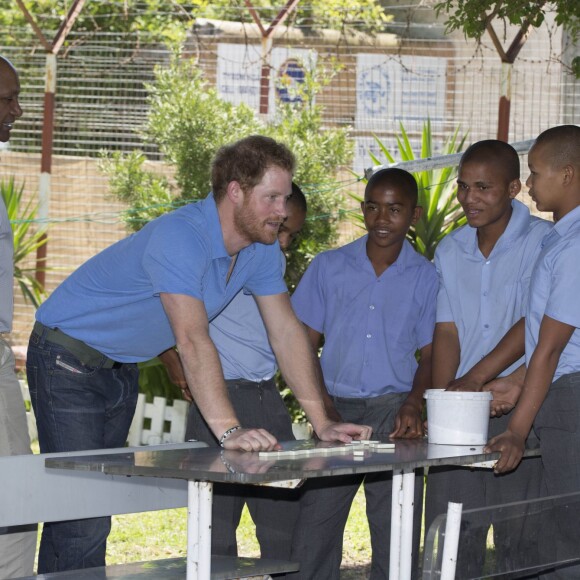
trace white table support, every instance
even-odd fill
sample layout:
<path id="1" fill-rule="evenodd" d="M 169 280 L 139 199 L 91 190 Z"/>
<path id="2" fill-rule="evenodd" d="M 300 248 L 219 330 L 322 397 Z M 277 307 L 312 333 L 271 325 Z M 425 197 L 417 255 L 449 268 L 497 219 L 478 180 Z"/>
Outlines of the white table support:
<path id="1" fill-rule="evenodd" d="M 441 580 L 454 580 L 458 554 L 458 549 L 462 511 L 462 503 L 457 503 L 449 502 L 447 516 L 445 531 L 445 538 L 443 548 L 441 574 Z"/>
<path id="2" fill-rule="evenodd" d="M 413 524 L 415 477 L 414 469 L 404 470 L 393 470 L 392 494 L 391 529 L 390 552 L 390 563 L 389 578 L 396 580 L 411 580 L 413 536 Z"/>
<path id="3" fill-rule="evenodd" d="M 187 580 L 210 580 L 211 568 L 211 537 L 213 484 L 209 482 L 204 482 L 188 480 L 188 526 L 187 530 L 188 536 L 187 567 Z"/>

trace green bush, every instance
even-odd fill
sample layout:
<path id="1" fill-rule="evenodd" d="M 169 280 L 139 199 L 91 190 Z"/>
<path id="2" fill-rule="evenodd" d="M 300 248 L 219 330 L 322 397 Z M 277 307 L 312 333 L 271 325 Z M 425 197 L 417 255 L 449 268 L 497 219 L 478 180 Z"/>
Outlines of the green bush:
<path id="1" fill-rule="evenodd" d="M 144 393 L 148 402 L 152 402 L 154 396 L 164 397 L 170 402 L 176 399 L 181 401 L 183 398 L 180 389 L 170 379 L 166 368 L 159 358 L 155 358 L 149 361 L 139 363 L 139 384 L 140 392 Z"/>
<path id="2" fill-rule="evenodd" d="M 36 220 L 38 206 L 31 201 L 25 204 L 23 202 L 24 183 L 19 188 L 16 184 L 12 176 L 8 181 L 0 181 L 0 193 L 5 204 L 9 220 L 12 226 L 14 246 L 14 277 L 26 302 L 32 303 L 37 309 L 44 297 L 44 288 L 36 278 L 36 265 L 30 267 L 25 264 L 47 240 L 41 231 L 32 228 Z"/>

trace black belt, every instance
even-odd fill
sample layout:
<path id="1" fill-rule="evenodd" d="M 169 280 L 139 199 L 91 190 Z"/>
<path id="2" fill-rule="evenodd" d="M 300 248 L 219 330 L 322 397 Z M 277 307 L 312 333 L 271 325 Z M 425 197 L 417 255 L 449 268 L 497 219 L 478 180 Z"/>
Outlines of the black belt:
<path id="1" fill-rule="evenodd" d="M 255 388 L 262 388 L 271 385 L 275 385 L 274 377 L 260 381 L 253 381 L 245 379 L 229 379 L 225 380 L 226 386 L 230 387 Z"/>
<path id="2" fill-rule="evenodd" d="M 86 366 L 95 367 L 99 366 L 105 369 L 117 369 L 121 367 L 123 363 L 112 360 L 102 353 L 81 341 L 69 336 L 57 328 L 50 328 L 37 321 L 36 321 L 33 328 L 33 332 L 51 342 L 67 349 L 81 362 Z"/>

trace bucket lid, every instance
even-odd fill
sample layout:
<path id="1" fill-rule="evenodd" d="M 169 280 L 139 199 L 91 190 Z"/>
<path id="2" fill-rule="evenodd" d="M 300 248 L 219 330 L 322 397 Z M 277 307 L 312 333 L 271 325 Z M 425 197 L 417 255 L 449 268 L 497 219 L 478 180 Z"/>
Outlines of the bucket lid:
<path id="1" fill-rule="evenodd" d="M 434 400 L 467 400 L 490 401 L 493 397 L 492 393 L 488 392 L 475 392 L 453 391 L 447 391 L 443 389 L 429 389 L 425 391 L 424 398 Z"/>

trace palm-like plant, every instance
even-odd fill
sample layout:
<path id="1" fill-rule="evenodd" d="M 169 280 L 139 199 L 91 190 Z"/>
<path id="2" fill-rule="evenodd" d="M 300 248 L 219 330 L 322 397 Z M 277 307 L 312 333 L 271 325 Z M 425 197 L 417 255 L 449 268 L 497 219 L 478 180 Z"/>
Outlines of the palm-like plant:
<path id="1" fill-rule="evenodd" d="M 423 213 L 420 220 L 409 232 L 409 237 L 416 250 L 431 260 L 434 256 L 435 250 L 438 244 L 444 236 L 466 223 L 466 219 L 456 198 L 456 167 L 444 167 L 446 168 L 413 172 L 418 184 L 419 194 L 418 204 L 423 207 Z M 429 158 L 433 156 L 433 141 L 430 120 L 423 124 L 420 157 L 415 154 L 403 125 L 400 125 L 400 135 L 396 136 L 398 150 L 400 161 L 409 161 L 421 158 Z M 466 134 L 459 138 L 459 127 L 445 143 L 441 155 L 453 154 L 461 151 L 466 139 Z M 396 162 L 394 157 L 375 134 L 375 139 L 385 160 L 380 159 L 372 153 L 369 154 L 376 165 Z"/>
<path id="2" fill-rule="evenodd" d="M 7 210 L 8 217 L 12 225 L 14 244 L 14 277 L 26 301 L 31 303 L 37 308 L 41 303 L 44 293 L 44 288 L 35 277 L 35 268 L 24 266 L 25 259 L 40 247 L 46 243 L 46 238 L 42 236 L 42 232 L 35 230 L 31 227 L 35 220 L 38 206 L 31 201 L 23 205 L 24 183 L 18 188 L 12 176 L 8 181 L 0 181 L 0 192 Z"/>

